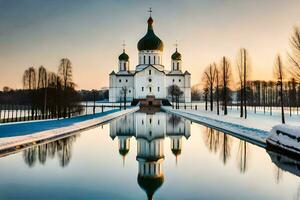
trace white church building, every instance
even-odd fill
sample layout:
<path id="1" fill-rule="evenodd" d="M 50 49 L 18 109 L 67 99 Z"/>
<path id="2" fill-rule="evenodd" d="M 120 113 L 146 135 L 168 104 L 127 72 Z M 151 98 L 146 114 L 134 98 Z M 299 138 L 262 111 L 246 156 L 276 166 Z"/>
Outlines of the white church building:
<path id="1" fill-rule="evenodd" d="M 191 102 L 191 74 L 187 71 L 183 71 L 182 62 L 182 57 L 176 47 L 176 50 L 171 57 L 171 63 L 170 70 L 166 69 L 162 62 L 162 57 L 164 46 L 163 42 L 155 35 L 153 28 L 153 20 L 150 14 L 148 21 L 148 27 L 146 35 L 140 39 L 137 45 L 138 51 L 138 64 L 133 71 L 130 66 L 130 60 L 124 49 L 122 54 L 119 57 L 118 72 L 112 71 L 109 76 L 109 102 L 118 102 L 123 101 L 124 93 L 126 93 L 126 100 L 129 101 L 145 99 L 150 96 L 156 99 L 166 99 L 171 100 L 171 96 L 168 92 L 168 87 L 172 85 L 178 85 L 183 94 L 180 98 L 180 102 Z"/>

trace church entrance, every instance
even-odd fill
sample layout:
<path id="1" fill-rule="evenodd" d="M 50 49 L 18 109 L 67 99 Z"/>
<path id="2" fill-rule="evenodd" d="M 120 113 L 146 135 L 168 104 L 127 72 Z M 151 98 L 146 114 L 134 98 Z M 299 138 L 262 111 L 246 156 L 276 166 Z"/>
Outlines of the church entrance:
<path id="1" fill-rule="evenodd" d="M 140 100 L 141 106 L 147 106 L 156 107 L 160 107 L 161 105 L 161 101 L 157 99 L 156 100 L 154 95 L 148 95 L 147 94 L 146 99 L 142 99 Z"/>

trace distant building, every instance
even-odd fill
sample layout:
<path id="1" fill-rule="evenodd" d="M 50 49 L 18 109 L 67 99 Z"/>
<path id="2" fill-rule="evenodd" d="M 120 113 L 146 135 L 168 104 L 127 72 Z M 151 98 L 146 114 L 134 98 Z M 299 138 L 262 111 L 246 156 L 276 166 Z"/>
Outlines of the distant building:
<path id="1" fill-rule="evenodd" d="M 146 99 L 148 95 L 156 98 L 154 99 L 171 99 L 171 97 L 168 93 L 168 86 L 175 85 L 179 86 L 183 93 L 180 99 L 181 102 L 191 102 L 191 74 L 187 71 L 183 72 L 182 61 L 182 57 L 177 48 L 171 57 L 171 70 L 166 70 L 163 64 L 162 59 L 164 44 L 155 34 L 153 28 L 153 20 L 151 15 L 147 21 L 148 25 L 148 29 L 146 35 L 137 43 L 139 62 L 134 71 L 130 69 L 130 61 L 129 57 L 123 48 L 123 52 L 119 57 L 119 65 L 118 72 L 112 71 L 109 76 L 109 101 L 114 102 L 123 101 L 124 92 L 125 92 L 127 101 L 131 101 L 134 99 Z"/>

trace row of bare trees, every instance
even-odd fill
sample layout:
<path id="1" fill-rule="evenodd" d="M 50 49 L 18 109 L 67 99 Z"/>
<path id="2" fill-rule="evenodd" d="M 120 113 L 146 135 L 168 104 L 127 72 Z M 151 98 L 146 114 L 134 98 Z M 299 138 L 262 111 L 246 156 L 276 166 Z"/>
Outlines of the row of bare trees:
<path id="1" fill-rule="evenodd" d="M 252 70 L 249 53 L 245 48 L 241 48 L 238 53 L 236 63 L 238 82 L 236 103 L 240 108 L 240 118 L 247 118 L 247 106 L 253 106 L 256 113 L 256 107 L 263 107 L 265 112 L 266 107 L 269 107 L 270 113 L 272 116 L 272 107 L 280 107 L 281 109 L 282 123 L 285 123 L 284 111 L 286 106 L 290 111 L 290 115 L 292 115 L 292 109 L 297 108 L 297 114 L 300 104 L 300 29 L 296 27 L 290 40 L 291 50 L 288 54 L 289 63 L 284 64 L 280 55 L 276 56 L 273 72 L 274 76 L 274 81 L 256 81 L 250 80 L 251 68 Z M 226 116 L 228 112 L 227 110 L 228 104 L 234 104 L 231 90 L 232 78 L 232 73 L 230 61 L 224 56 L 219 63 L 212 63 L 206 68 L 203 74 L 203 93 L 205 104 L 205 109 L 208 110 L 208 101 L 210 104 L 210 111 L 214 111 L 214 104 L 216 104 L 217 114 L 220 115 L 220 104 Z"/>
<path id="2" fill-rule="evenodd" d="M 230 83 L 232 74 L 231 70 L 231 66 L 229 60 L 225 57 L 224 56 L 221 60 L 219 66 L 215 63 L 210 64 L 206 69 L 203 75 L 204 93 L 205 105 L 205 109 L 208 110 L 208 99 L 209 97 L 210 107 L 210 111 L 214 111 L 214 99 L 216 99 L 217 105 L 217 113 L 219 116 L 220 112 L 220 106 L 221 104 L 224 112 L 224 115 L 227 115 L 228 111 L 228 104 L 232 101 L 231 96 Z"/>
<path id="3" fill-rule="evenodd" d="M 26 70 L 23 75 L 23 86 L 24 90 L 28 91 L 30 101 L 29 103 L 31 107 L 31 115 L 32 119 L 37 118 L 40 112 L 43 119 L 46 115 L 50 115 L 53 117 L 70 117 L 74 109 L 78 110 L 80 100 L 79 95 L 75 90 L 75 84 L 72 80 L 72 65 L 70 60 L 66 58 L 62 58 L 60 62 L 57 73 L 47 71 L 45 67 L 41 66 L 36 70 L 34 67 L 31 67 Z"/>

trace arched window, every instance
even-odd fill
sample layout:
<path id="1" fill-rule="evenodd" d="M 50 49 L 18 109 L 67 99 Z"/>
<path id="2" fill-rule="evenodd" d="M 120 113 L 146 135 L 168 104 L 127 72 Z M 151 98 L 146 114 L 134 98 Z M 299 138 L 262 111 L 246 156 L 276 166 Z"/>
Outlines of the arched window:
<path id="1" fill-rule="evenodd" d="M 142 63 L 146 64 L 146 59 L 145 55 L 143 56 L 144 62 Z"/>
<path id="2" fill-rule="evenodd" d="M 152 92 L 152 88 L 150 86 L 149 88 L 149 92 Z"/>
<path id="3" fill-rule="evenodd" d="M 149 58 L 149 64 L 151 64 L 151 57 L 149 55 L 148 60 Z"/>
<path id="4" fill-rule="evenodd" d="M 124 62 L 123 66 L 124 66 L 123 70 L 126 70 L 126 62 Z"/>
<path id="5" fill-rule="evenodd" d="M 179 70 L 179 62 L 177 62 L 177 70 Z"/>
<path id="6" fill-rule="evenodd" d="M 154 55 L 154 64 L 156 64 L 156 57 Z"/>
<path id="7" fill-rule="evenodd" d="M 175 63 L 173 61 L 173 70 L 175 70 Z"/>

